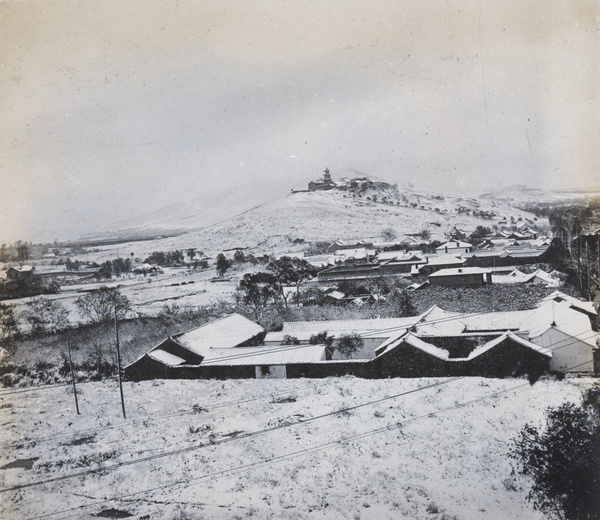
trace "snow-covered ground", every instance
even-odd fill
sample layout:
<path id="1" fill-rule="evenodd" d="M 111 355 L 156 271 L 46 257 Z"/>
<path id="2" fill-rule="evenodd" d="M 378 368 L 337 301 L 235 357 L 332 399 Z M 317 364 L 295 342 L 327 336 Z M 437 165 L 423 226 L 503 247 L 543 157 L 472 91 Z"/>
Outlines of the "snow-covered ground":
<path id="1" fill-rule="evenodd" d="M 525 499 L 529 482 L 511 477 L 511 461 L 507 456 L 512 440 L 525 423 L 542 424 L 546 408 L 568 401 L 579 402 L 582 390 L 594 384 L 591 378 L 574 378 L 561 381 L 544 379 L 531 386 L 526 380 L 469 378 L 361 380 L 352 377 L 318 380 L 154 381 L 124 384 L 128 419 L 121 418 L 118 389 L 114 380 L 79 385 L 80 417 L 75 414 L 72 391 L 68 385 L 35 390 L 0 389 L 1 441 L 0 468 L 0 517 L 8 519 L 71 518 L 124 517 L 125 512 L 137 519 L 234 519 L 238 518 L 413 519 L 543 519 Z"/>
<path id="2" fill-rule="evenodd" d="M 60 292 L 54 295 L 46 295 L 16 299 L 7 301 L 8 305 L 13 305 L 18 312 L 25 310 L 28 303 L 33 300 L 39 298 L 56 300 L 62 303 L 69 312 L 69 319 L 74 325 L 85 321 L 78 311 L 76 300 L 89 292 L 102 286 L 117 287 L 130 300 L 133 312 L 137 315 L 156 316 L 165 304 L 171 304 L 175 303 L 181 307 L 190 306 L 194 307 L 213 304 L 219 301 L 232 301 L 236 287 L 242 274 L 241 270 L 232 270 L 224 280 L 218 280 L 214 269 L 195 271 L 184 268 L 165 268 L 163 274 L 156 276 L 136 276 L 132 275 L 111 281 L 102 281 L 62 286 Z"/>

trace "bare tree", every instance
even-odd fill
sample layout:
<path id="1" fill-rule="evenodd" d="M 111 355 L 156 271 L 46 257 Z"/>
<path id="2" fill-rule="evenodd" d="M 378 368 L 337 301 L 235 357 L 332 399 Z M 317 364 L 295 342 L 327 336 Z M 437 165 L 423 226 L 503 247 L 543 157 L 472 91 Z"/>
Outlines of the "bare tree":
<path id="1" fill-rule="evenodd" d="M 13 307 L 9 305 L 0 303 L 0 346 L 7 346 L 11 343 L 12 339 L 19 334 L 18 322 Z"/>
<path id="2" fill-rule="evenodd" d="M 30 326 L 32 333 L 47 332 L 55 332 L 67 328 L 69 324 L 69 312 L 61 302 L 54 300 L 39 298 L 31 301 L 23 312 L 23 318 L 27 321 Z"/>
<path id="3" fill-rule="evenodd" d="M 103 323 L 113 320 L 116 312 L 117 320 L 124 319 L 131 309 L 131 305 L 128 298 L 121 293 L 117 288 L 111 288 L 103 286 L 98 289 L 89 293 L 88 295 L 78 298 L 76 302 L 80 312 L 91 324 Z"/>
<path id="4" fill-rule="evenodd" d="M 385 241 L 390 242 L 396 239 L 397 237 L 396 231 L 393 228 L 390 227 L 386 228 L 382 231 L 382 237 L 383 237 Z"/>

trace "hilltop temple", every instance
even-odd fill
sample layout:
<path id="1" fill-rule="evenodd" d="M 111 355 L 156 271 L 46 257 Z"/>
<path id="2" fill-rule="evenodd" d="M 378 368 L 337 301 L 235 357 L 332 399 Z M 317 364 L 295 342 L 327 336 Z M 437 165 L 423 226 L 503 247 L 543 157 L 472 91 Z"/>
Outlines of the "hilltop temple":
<path id="1" fill-rule="evenodd" d="M 332 180 L 330 172 L 328 168 L 324 169 L 324 174 L 323 178 L 315 181 L 310 181 L 308 184 L 308 189 L 311 191 L 315 191 L 328 190 L 332 189 L 336 187 L 336 183 Z"/>

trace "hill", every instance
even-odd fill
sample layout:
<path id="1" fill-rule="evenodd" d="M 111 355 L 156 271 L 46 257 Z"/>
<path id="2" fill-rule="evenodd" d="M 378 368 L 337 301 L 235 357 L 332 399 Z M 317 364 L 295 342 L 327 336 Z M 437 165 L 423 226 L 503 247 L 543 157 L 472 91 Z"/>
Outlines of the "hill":
<path id="1" fill-rule="evenodd" d="M 456 226 L 470 232 L 480 225 L 492 228 L 502 222 L 509 222 L 512 216 L 515 222 L 535 224 L 543 228 L 548 226 L 544 218 L 536 222 L 533 214 L 515 208 L 508 202 L 439 194 L 430 189 L 374 183 L 370 188 L 360 193 L 336 190 L 292 193 L 248 210 L 214 224 L 192 231 L 180 236 L 155 241 L 153 247 L 160 245 L 161 249 L 172 249 L 185 247 L 196 247 L 213 252 L 236 247 L 247 247 L 258 252 L 266 252 L 283 247 L 289 249 L 292 241 L 298 238 L 308 241 L 365 238 L 380 240 L 384 229 L 392 227 L 399 237 L 408 234 L 416 234 L 425 229 L 429 231 L 432 239 L 444 240 L 444 233 Z"/>
<path id="2" fill-rule="evenodd" d="M 464 191 L 441 194 L 434 188 L 416 186 L 412 184 L 397 185 L 370 177 L 370 181 L 357 190 L 333 189 L 325 191 L 306 191 L 292 192 L 280 197 L 275 195 L 267 202 L 254 206 L 256 199 L 233 192 L 210 207 L 201 207 L 194 204 L 172 204 L 134 220 L 121 223 L 121 229 L 129 229 L 132 243 L 128 244 L 125 237 L 118 244 L 101 247 L 100 259 L 112 258 L 126 251 L 134 251 L 137 258 L 145 258 L 151 251 L 196 248 L 211 256 L 226 249 L 244 246 L 256 254 L 293 251 L 295 238 L 310 241 L 346 239 L 364 239 L 381 240 L 383 229 L 392 228 L 400 238 L 407 234 L 417 234 L 427 229 L 432 239 L 445 240 L 445 234 L 455 226 L 469 233 L 481 226 L 492 228 L 513 224 L 528 224 L 546 232 L 550 229 L 547 219 L 538 219 L 531 213 L 518 208 L 529 203 L 546 200 L 551 196 L 539 190 L 520 190 L 513 187 L 495 196 L 481 196 Z M 139 235 L 149 236 L 149 230 L 156 232 L 155 239 L 141 241 Z M 165 237 L 168 230 L 179 229 L 176 236 Z M 101 235 L 105 239 L 114 236 L 116 232 L 106 232 Z M 514 200 L 514 193 L 521 193 L 519 200 Z M 121 231 L 117 235 L 124 237 L 128 233 Z"/>

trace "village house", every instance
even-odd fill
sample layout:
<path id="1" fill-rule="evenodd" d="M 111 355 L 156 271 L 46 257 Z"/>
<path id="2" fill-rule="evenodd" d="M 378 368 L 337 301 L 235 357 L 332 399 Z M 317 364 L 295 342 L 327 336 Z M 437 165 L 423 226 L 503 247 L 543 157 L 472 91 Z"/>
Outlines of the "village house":
<path id="1" fill-rule="evenodd" d="M 28 265 L 23 265 L 16 267 L 11 267 L 7 270 L 6 274 L 7 278 L 14 281 L 18 280 L 29 279 L 33 279 L 35 271 L 35 267 Z"/>
<path id="2" fill-rule="evenodd" d="M 453 240 L 441 245 L 436 248 L 436 255 L 452 254 L 456 255 L 460 254 L 471 253 L 473 245 L 471 244 L 457 240 Z"/>
<path id="3" fill-rule="evenodd" d="M 460 268 L 442 269 L 429 275 L 429 281 L 432 285 L 436 285 L 446 287 L 481 287 L 492 283 L 492 276 L 491 271 L 483 268 L 475 267 L 458 267 Z"/>
<path id="4" fill-rule="evenodd" d="M 523 284 L 527 283 L 535 285 L 542 285 L 546 287 L 560 287 L 561 283 L 559 279 L 540 269 L 528 274 L 523 272 L 518 269 L 514 269 L 508 273 L 498 274 L 494 273 L 492 276 L 492 283 L 497 284 Z"/>
<path id="5" fill-rule="evenodd" d="M 456 268 L 465 266 L 467 259 L 462 257 L 461 255 L 449 254 L 441 254 L 443 255 L 427 256 L 426 259 L 426 263 L 415 266 L 412 272 L 414 275 L 424 274 L 428 275 L 441 269 Z"/>
<path id="6" fill-rule="evenodd" d="M 262 327 L 236 314 L 212 322 L 206 325 L 168 338 L 125 368 L 125 376 L 131 380 L 162 378 L 280 378 L 337 376 L 346 374 L 369 378 L 394 377 L 437 377 L 456 376 L 511 377 L 526 375 L 533 380 L 545 373 L 594 372 L 594 358 L 599 359 L 597 346 L 597 314 L 590 302 L 582 302 L 557 291 L 543 300 L 533 309 L 521 311 L 461 314 L 445 311 L 435 305 L 420 315 L 403 318 L 382 318 L 355 320 L 285 322 L 281 331 L 269 332 L 264 338 L 264 344 L 258 346 L 264 334 Z M 360 348 L 346 359 L 335 349 L 322 344 L 312 345 L 314 337 L 323 333 L 338 338 L 348 335 L 358 336 L 361 342 Z"/>
<path id="7" fill-rule="evenodd" d="M 454 226 L 444 235 L 446 236 L 448 240 L 462 240 L 466 238 L 467 236 L 467 232 L 461 229 L 456 226 Z"/>

